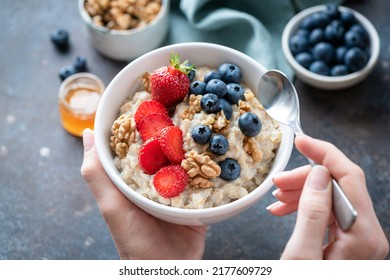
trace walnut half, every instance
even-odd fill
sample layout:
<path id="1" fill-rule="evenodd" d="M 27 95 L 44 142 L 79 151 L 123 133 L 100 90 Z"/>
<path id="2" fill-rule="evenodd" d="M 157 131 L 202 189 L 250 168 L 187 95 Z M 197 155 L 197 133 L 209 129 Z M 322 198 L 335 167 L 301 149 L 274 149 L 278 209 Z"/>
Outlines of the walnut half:
<path id="1" fill-rule="evenodd" d="M 215 162 L 207 155 L 203 154 L 199 154 L 194 151 L 189 151 L 191 152 L 186 153 L 186 159 L 182 160 L 181 166 L 186 170 L 188 175 L 190 178 L 190 185 L 196 187 L 207 188 L 213 186 L 212 182 L 207 179 L 209 179 L 218 177 L 221 173 L 221 169 L 219 165 Z"/>
<path id="2" fill-rule="evenodd" d="M 182 166 L 187 172 L 190 178 L 192 178 L 198 175 L 202 176 L 204 178 L 214 178 L 220 175 L 221 171 L 220 166 L 216 163 L 207 155 L 203 154 L 199 154 L 194 151 L 189 151 L 191 152 L 186 153 L 186 159 L 182 161 Z"/>
<path id="3" fill-rule="evenodd" d="M 255 162 L 259 162 L 262 160 L 263 156 L 261 149 L 256 141 L 253 137 L 245 137 L 243 144 L 243 148 L 247 154 L 251 155 L 251 156 Z"/>
<path id="4" fill-rule="evenodd" d="M 201 112 L 202 110 L 200 103 L 200 101 L 202 97 L 202 95 L 197 95 L 191 94 L 189 98 L 189 106 L 184 109 L 181 115 L 181 117 L 184 121 L 184 119 L 192 120 L 195 114 Z"/>
<path id="5" fill-rule="evenodd" d="M 129 146 L 134 142 L 136 133 L 136 125 L 134 120 L 127 114 L 122 114 L 113 124 L 111 130 L 113 135 L 110 138 L 110 146 L 113 152 L 120 158 L 124 158 L 129 150 Z"/>

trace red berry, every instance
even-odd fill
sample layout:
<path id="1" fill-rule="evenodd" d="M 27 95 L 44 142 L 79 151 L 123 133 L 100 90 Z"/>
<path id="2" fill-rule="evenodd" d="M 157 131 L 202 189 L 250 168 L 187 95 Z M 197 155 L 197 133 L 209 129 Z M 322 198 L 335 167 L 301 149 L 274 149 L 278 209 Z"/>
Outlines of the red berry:
<path id="1" fill-rule="evenodd" d="M 145 173 L 150 174 L 154 174 L 161 168 L 169 164 L 169 160 L 164 154 L 160 146 L 159 142 L 157 138 L 151 138 L 142 144 L 140 149 L 138 159 L 140 166 Z"/>
<path id="2" fill-rule="evenodd" d="M 185 152 L 183 148 L 183 136 L 182 132 L 180 128 L 176 126 L 169 126 L 162 129 L 160 134 L 159 141 L 162 151 L 173 164 L 180 164 L 184 157 Z"/>
<path id="3" fill-rule="evenodd" d="M 187 185 L 188 180 L 188 176 L 186 171 L 182 167 L 178 165 L 170 165 L 162 168 L 156 173 L 153 179 L 153 183 L 156 190 L 162 197 L 167 198 L 172 198 L 178 195 L 183 192 Z"/>
<path id="4" fill-rule="evenodd" d="M 152 99 L 161 103 L 167 108 L 177 104 L 183 100 L 186 96 L 188 92 L 190 84 L 189 80 L 187 75 L 179 70 L 171 66 L 166 66 L 158 69 L 154 71 L 150 77 Z"/>
<path id="5" fill-rule="evenodd" d="M 153 113 L 157 113 L 162 114 L 168 116 L 168 112 L 166 108 L 160 103 L 156 101 L 148 100 L 143 102 L 142 102 L 137 109 L 134 116 L 134 121 L 135 119 L 137 129 L 139 128 L 139 124 L 144 117 L 148 115 Z"/>
<path id="6" fill-rule="evenodd" d="M 150 76 L 150 88 L 152 99 L 161 103 L 168 108 L 180 102 L 185 98 L 188 93 L 190 85 L 190 81 L 187 75 L 193 68 L 193 65 L 188 65 L 187 60 L 180 65 L 180 60 L 179 56 L 175 54 L 171 54 L 170 59 L 170 66 L 164 66 L 160 68 L 155 70 Z"/>
<path id="7" fill-rule="evenodd" d="M 144 142 L 145 141 L 152 137 L 157 137 L 159 136 L 162 129 L 168 126 L 173 126 L 173 122 L 171 118 L 166 115 L 157 113 L 153 113 L 148 115 L 143 118 L 139 124 L 139 131 Z"/>

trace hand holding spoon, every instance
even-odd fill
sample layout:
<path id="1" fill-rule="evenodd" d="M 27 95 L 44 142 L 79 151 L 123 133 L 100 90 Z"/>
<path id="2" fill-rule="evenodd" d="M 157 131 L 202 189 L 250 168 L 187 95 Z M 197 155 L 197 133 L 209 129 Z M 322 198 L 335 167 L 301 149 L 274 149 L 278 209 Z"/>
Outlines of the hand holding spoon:
<path id="1" fill-rule="evenodd" d="M 300 118 L 299 100 L 295 88 L 289 79 L 282 73 L 276 70 L 270 70 L 265 73 L 260 80 L 258 88 L 260 101 L 268 114 L 273 118 L 279 122 L 290 126 L 293 130 L 296 136 L 304 133 L 301 127 Z M 357 218 L 357 212 L 352 205 L 340 187 L 336 180 L 332 179 L 333 195 L 333 211 L 340 227 L 344 231 L 349 230 Z M 316 163 L 310 159 L 308 159 L 311 165 L 315 165 Z"/>

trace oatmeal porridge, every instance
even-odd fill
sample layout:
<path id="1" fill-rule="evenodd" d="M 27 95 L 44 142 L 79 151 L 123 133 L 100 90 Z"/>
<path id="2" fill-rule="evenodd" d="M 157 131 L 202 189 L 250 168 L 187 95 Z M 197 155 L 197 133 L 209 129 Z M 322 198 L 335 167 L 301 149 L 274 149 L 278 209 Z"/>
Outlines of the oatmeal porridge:
<path id="1" fill-rule="evenodd" d="M 118 119 L 113 124 L 110 142 L 115 158 L 115 164 L 120 172 L 120 176 L 128 186 L 140 194 L 156 202 L 174 207 L 193 209 L 208 208 L 226 204 L 247 195 L 261 184 L 267 175 L 272 165 L 275 153 L 281 143 L 282 135 L 278 123 L 269 117 L 251 90 L 243 84 L 227 80 L 223 85 L 234 84 L 238 88 L 242 97 L 235 99 L 223 94 L 227 108 L 220 103 L 214 112 L 212 108 L 214 96 L 209 96 L 210 100 L 203 100 L 208 94 L 197 94 L 197 88 L 192 88 L 195 80 L 204 86 L 202 82 L 208 86 L 211 74 L 219 72 L 209 67 L 197 67 L 193 72 L 192 82 L 188 94 L 179 102 L 165 112 L 162 105 L 154 115 L 158 120 L 155 125 L 148 125 L 148 134 L 151 127 L 159 127 L 162 122 L 180 135 L 177 141 L 174 137 L 167 137 L 168 141 L 180 142 L 182 152 L 177 152 L 177 144 L 167 152 L 174 150 L 173 156 L 148 159 L 144 164 L 140 155 L 144 155 L 144 145 L 148 145 L 157 151 L 161 150 L 151 141 L 157 137 L 146 139 L 138 118 L 141 104 L 154 99 L 150 89 L 151 78 L 149 73 L 143 77 L 146 81 L 140 90 L 121 106 Z M 183 188 L 173 195 L 164 196 L 157 186 L 157 181 L 160 185 L 158 171 L 149 169 L 149 163 L 161 162 L 162 167 L 174 165 L 183 171 L 185 175 Z M 206 132 L 211 135 L 204 141 Z M 248 118 L 254 122 L 248 125 Z M 147 116 L 140 122 L 146 122 Z M 166 149 L 162 146 L 164 154 Z"/>

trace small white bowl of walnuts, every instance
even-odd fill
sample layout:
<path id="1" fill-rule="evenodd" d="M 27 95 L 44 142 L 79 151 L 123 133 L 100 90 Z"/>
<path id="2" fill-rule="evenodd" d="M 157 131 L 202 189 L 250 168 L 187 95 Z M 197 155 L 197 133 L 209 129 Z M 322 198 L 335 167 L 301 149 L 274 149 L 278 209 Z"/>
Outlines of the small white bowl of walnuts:
<path id="1" fill-rule="evenodd" d="M 158 47 L 161 46 L 167 34 L 169 25 L 169 12 L 170 0 L 79 0 L 79 11 L 83 20 L 86 24 L 93 47 L 103 55 L 112 59 L 126 61 L 134 59 L 141 55 Z"/>

